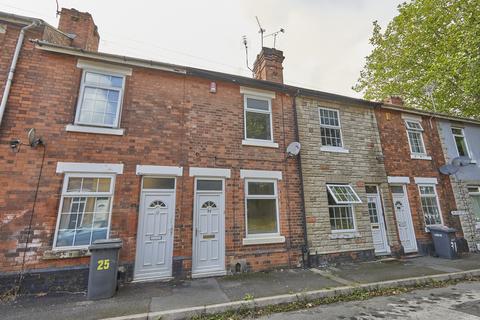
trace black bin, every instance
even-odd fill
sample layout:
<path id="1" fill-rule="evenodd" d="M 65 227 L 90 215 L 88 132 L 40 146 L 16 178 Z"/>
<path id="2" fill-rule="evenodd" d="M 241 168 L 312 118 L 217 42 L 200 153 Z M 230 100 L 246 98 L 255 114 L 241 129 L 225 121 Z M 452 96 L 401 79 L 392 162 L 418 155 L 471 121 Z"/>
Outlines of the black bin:
<path id="1" fill-rule="evenodd" d="M 96 240 L 89 248 L 91 255 L 89 273 L 87 298 L 92 300 L 103 299 L 112 297 L 116 293 L 117 283 L 118 264 L 119 256 L 119 251 L 122 247 L 122 241 L 119 239 L 105 239 L 103 240 Z"/>
<path id="2" fill-rule="evenodd" d="M 458 252 L 456 236 L 455 234 L 456 230 L 445 226 L 432 226 L 428 228 L 431 234 L 436 254 L 440 257 L 449 259 L 453 259 L 458 258 Z"/>

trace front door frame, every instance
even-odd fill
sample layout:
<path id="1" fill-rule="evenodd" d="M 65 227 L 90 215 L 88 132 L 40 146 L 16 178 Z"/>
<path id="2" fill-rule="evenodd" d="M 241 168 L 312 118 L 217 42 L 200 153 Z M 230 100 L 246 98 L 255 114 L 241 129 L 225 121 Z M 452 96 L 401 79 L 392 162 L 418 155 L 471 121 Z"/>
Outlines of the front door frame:
<path id="1" fill-rule="evenodd" d="M 404 249 L 405 253 L 414 253 L 418 252 L 418 247 L 416 238 L 415 229 L 413 224 L 413 220 L 411 208 L 409 203 L 409 199 L 407 185 L 405 184 L 393 183 L 389 185 L 391 186 L 398 186 L 402 187 L 403 191 L 403 193 L 406 209 L 408 209 L 409 214 L 408 215 L 407 222 L 410 226 L 411 234 L 410 234 L 413 238 L 413 240 L 414 248 L 410 250 L 405 250 L 405 247 Z M 398 223 L 398 218 L 396 214 L 395 204 L 394 197 L 394 193 L 390 190 L 392 197 L 393 208 L 396 222 L 397 224 L 397 231 L 399 232 Z M 400 238 L 400 234 L 399 234 L 399 238 Z M 401 238 L 400 241 L 401 243 Z"/>
<path id="2" fill-rule="evenodd" d="M 173 176 L 146 175 L 141 177 L 141 187 L 139 209 L 137 224 L 136 249 L 135 255 L 134 278 L 134 282 L 162 280 L 168 280 L 172 278 L 173 266 L 173 253 L 175 230 L 176 196 L 177 179 Z M 143 241 L 139 241 L 139 238 L 143 238 L 143 224 L 142 226 L 145 210 L 145 200 L 146 196 L 159 196 L 161 195 L 170 195 L 172 199 L 171 209 L 173 210 L 172 215 L 172 220 L 171 231 L 169 232 L 171 240 L 168 246 L 167 251 L 168 251 L 166 256 L 169 257 L 169 271 L 167 275 L 156 277 L 146 277 L 144 278 L 137 276 L 136 269 L 139 264 L 139 258 L 140 247 Z M 174 179 L 174 189 L 151 189 L 143 190 L 143 180 L 145 177 Z"/>
<path id="3" fill-rule="evenodd" d="M 382 235 L 382 239 L 384 243 L 386 250 L 381 252 L 375 252 L 375 255 L 387 255 L 391 254 L 391 250 L 388 239 L 386 223 L 384 206 L 382 197 L 380 191 L 380 186 L 375 184 L 369 184 L 366 186 L 375 186 L 377 191 L 376 193 L 366 193 L 367 197 L 367 204 L 368 202 L 368 197 L 375 197 L 376 201 L 377 211 L 377 216 L 379 220 L 379 226 L 382 230 L 381 229 Z M 373 233 L 372 235 L 372 242 L 373 240 Z M 378 211 L 381 210 L 381 213 Z"/>
<path id="4" fill-rule="evenodd" d="M 192 278 L 196 278 L 214 276 L 219 276 L 226 275 L 225 260 L 225 196 L 226 191 L 225 188 L 225 178 L 221 177 L 208 177 L 196 176 L 194 180 L 194 195 L 193 212 L 192 235 Z M 198 224 L 197 197 L 198 194 L 205 195 L 220 195 L 222 208 L 220 226 L 221 231 L 219 232 L 221 236 L 220 254 L 219 254 L 221 270 L 209 271 L 196 270 L 197 257 L 198 251 L 197 245 L 198 243 L 196 233 Z M 201 191 L 197 190 L 197 180 L 222 180 L 222 191 Z"/>

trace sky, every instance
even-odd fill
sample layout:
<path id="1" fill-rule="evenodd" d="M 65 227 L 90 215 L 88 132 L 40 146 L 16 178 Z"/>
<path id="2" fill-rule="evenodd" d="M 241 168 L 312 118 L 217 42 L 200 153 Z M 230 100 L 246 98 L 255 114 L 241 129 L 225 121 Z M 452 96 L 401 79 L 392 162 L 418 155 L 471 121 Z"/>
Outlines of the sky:
<path id="1" fill-rule="evenodd" d="M 252 76 L 245 63 L 246 56 L 242 38 L 245 34 L 248 42 L 248 56 L 251 67 L 261 47 L 256 15 L 268 35 L 282 28 L 286 30 L 277 37 L 276 48 L 284 52 L 284 83 L 354 97 L 362 96 L 350 88 L 356 83 L 365 61 L 372 48 L 369 42 L 373 27 L 372 22 L 377 19 L 383 28 L 398 13 L 397 6 L 404 1 L 394 0 L 178 0 L 173 1 L 159 0 L 137 0 L 131 1 L 109 0 L 58 0 L 60 7 L 73 8 L 91 13 L 100 33 L 100 51 L 143 58 L 246 76 Z M 55 0 L 0 0 L 0 11 L 40 18 L 54 26 L 58 25 Z M 273 36 L 264 39 L 264 46 L 273 47 Z"/>

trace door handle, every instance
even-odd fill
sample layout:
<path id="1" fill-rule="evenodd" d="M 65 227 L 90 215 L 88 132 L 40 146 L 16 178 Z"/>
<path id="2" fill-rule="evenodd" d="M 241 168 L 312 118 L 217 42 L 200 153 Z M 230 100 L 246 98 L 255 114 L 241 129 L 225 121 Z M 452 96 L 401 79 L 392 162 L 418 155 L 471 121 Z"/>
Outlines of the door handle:
<path id="1" fill-rule="evenodd" d="M 195 228 L 195 237 L 199 236 L 198 235 L 198 228 Z"/>
<path id="2" fill-rule="evenodd" d="M 174 234 L 173 233 L 173 227 L 171 226 L 169 227 L 170 235 Z"/>

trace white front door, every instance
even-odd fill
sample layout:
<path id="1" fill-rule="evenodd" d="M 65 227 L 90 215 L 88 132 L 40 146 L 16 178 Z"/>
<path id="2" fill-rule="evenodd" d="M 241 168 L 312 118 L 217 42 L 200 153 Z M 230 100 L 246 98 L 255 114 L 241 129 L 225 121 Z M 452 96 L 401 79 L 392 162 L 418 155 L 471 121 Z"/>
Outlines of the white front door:
<path id="1" fill-rule="evenodd" d="M 389 254 L 390 250 L 388 243 L 382 205 L 380 195 L 376 186 L 367 186 L 367 192 L 369 191 L 372 193 L 367 193 L 367 199 L 370 221 L 372 235 L 375 252 L 376 255 Z"/>
<path id="2" fill-rule="evenodd" d="M 221 275 L 225 274 L 225 253 L 224 230 L 224 212 L 223 189 L 223 180 L 200 180 L 196 180 L 197 186 L 195 200 L 194 229 L 193 227 L 193 253 L 192 276 L 195 277 Z M 215 181 L 221 185 L 222 191 L 209 190 L 209 185 L 213 185 L 212 181 Z M 201 183 L 207 181 L 208 183 Z"/>
<path id="3" fill-rule="evenodd" d="M 174 216 L 174 192 L 170 193 L 142 193 L 137 239 L 137 247 L 134 280 L 142 280 L 172 277 L 173 232 Z"/>
<path id="4" fill-rule="evenodd" d="M 396 217 L 399 235 L 400 240 L 405 252 L 408 253 L 417 252 L 417 246 L 415 234 L 413 224 L 412 218 L 405 186 L 391 186 L 395 215 Z"/>

